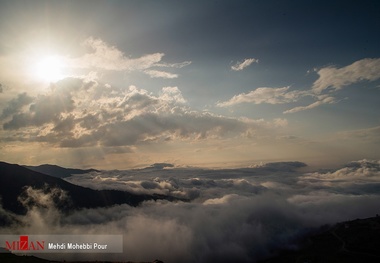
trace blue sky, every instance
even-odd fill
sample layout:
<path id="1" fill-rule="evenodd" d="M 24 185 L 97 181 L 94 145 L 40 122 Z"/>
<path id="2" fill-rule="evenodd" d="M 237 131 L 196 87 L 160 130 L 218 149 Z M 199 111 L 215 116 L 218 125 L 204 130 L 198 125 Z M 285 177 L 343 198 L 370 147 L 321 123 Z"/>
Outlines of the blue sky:
<path id="1" fill-rule="evenodd" d="M 0 134 L 1 160 L 29 164 L 52 163 L 66 166 L 108 168 L 126 168 L 143 166 L 158 162 L 172 163 L 179 166 L 230 167 L 247 166 L 261 162 L 295 160 L 314 165 L 338 165 L 354 160 L 379 158 L 380 112 L 379 100 L 380 82 L 380 3 L 373 1 L 210 1 L 0 1 L 0 97 L 1 125 Z"/>

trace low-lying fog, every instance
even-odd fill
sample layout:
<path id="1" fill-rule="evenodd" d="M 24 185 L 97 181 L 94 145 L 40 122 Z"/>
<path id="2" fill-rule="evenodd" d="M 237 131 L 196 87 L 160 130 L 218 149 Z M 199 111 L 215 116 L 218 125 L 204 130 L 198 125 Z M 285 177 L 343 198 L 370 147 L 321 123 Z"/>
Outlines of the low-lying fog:
<path id="1" fill-rule="evenodd" d="M 327 224 L 358 218 L 370 217 L 380 213 L 380 161 L 361 160 L 347 165 L 338 170 L 310 172 L 306 173 L 299 171 L 305 165 L 299 162 L 275 163 L 250 168 L 225 170 L 206 170 L 191 168 L 173 168 L 168 165 L 162 164 L 139 170 L 93 172 L 88 174 L 76 175 L 66 178 L 68 182 L 96 189 L 116 189 L 139 193 L 157 193 L 190 199 L 190 202 L 148 201 L 137 207 L 120 205 L 107 208 L 87 209 L 73 212 L 69 215 L 62 215 L 54 206 L 49 195 L 53 194 L 65 196 L 56 189 L 49 194 L 29 188 L 28 196 L 44 204 L 44 208 L 32 206 L 26 216 L 11 215 L 1 208 L 0 214 L 17 217 L 25 224 L 1 229 L 1 233 L 58 234 L 124 234 L 124 254 L 75 255 L 71 254 L 58 255 L 50 254 L 42 257 L 79 260 L 84 259 L 100 260 L 149 261 L 160 259 L 167 263 L 172 262 L 251 262 L 269 256 L 280 248 L 297 248 L 297 239 L 312 229 Z"/>

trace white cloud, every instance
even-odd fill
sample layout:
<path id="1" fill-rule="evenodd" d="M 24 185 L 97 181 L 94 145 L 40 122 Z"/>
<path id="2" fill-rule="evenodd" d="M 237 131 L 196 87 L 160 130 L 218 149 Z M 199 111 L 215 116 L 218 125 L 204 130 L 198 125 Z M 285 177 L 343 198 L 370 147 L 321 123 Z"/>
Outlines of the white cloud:
<path id="1" fill-rule="evenodd" d="M 228 194 L 230 195 L 226 195 L 220 198 L 209 199 L 203 202 L 204 205 L 220 205 L 224 204 L 229 203 L 234 200 L 239 199 L 240 199 L 239 195 L 235 194 Z"/>
<path id="2" fill-rule="evenodd" d="M 169 79 L 178 78 L 178 74 L 175 74 L 164 71 L 154 70 L 145 70 L 147 71 L 143 71 L 147 74 L 152 78 L 162 78 Z"/>
<path id="3" fill-rule="evenodd" d="M 359 60 L 355 62 L 350 65 L 340 68 L 332 67 L 328 67 L 322 68 L 317 71 L 319 77 L 314 83 L 312 89 L 314 93 L 318 94 L 322 93 L 325 89 L 331 88 L 334 90 L 338 90 L 346 86 L 363 80 L 372 81 L 376 80 L 380 78 L 380 58 L 373 59 L 369 58 L 364 58 L 366 59 Z"/>
<path id="4" fill-rule="evenodd" d="M 161 95 L 158 97 L 162 100 L 170 102 L 181 103 L 186 103 L 186 101 L 183 97 L 181 91 L 177 88 L 179 87 L 163 87 L 162 90 Z"/>
<path id="5" fill-rule="evenodd" d="M 337 170 L 333 172 L 321 173 L 317 172 L 308 174 L 301 179 L 329 180 L 330 181 L 340 181 L 337 183 L 341 183 L 343 181 L 348 181 L 353 184 L 356 181 L 362 181 L 364 178 L 367 182 L 370 181 L 376 181 L 380 182 L 380 161 L 374 160 L 367 160 L 362 160 L 349 163 L 346 167 Z"/>
<path id="6" fill-rule="evenodd" d="M 333 93 L 345 86 L 356 83 L 363 80 L 372 81 L 376 80 L 380 78 L 380 59 L 373 59 L 367 58 L 355 62 L 350 65 L 341 68 L 331 67 L 322 68 L 317 71 L 319 77 L 313 84 L 312 89 L 304 91 L 298 90 L 288 92 L 289 87 L 277 88 L 272 88 L 262 87 L 248 93 L 244 93 L 233 96 L 230 100 L 217 103 L 217 106 L 222 107 L 227 107 L 246 102 L 248 103 L 261 104 L 259 103 L 280 104 L 289 103 L 298 101 L 301 97 L 308 96 L 313 97 L 316 101 L 306 106 L 298 106 L 283 112 L 285 114 L 290 113 L 294 113 L 315 108 L 325 104 L 332 104 L 337 102 L 333 94 Z M 234 65 L 236 71 L 244 68 L 243 64 L 246 65 L 246 59 L 243 63 Z M 322 94 L 331 88 L 328 94 Z M 251 61 L 248 65 L 252 63 Z"/>
<path id="7" fill-rule="evenodd" d="M 245 60 L 241 62 L 237 62 L 235 65 L 231 66 L 231 69 L 234 71 L 238 71 L 242 70 L 247 67 L 251 65 L 251 64 L 255 62 L 258 63 L 259 61 L 258 59 L 252 58 L 246 58 L 248 59 L 243 59 Z"/>
<path id="8" fill-rule="evenodd" d="M 162 67 L 179 69 L 188 65 L 191 64 L 191 61 L 186 61 L 178 63 L 168 63 L 161 61 L 165 53 L 157 53 L 147 54 L 137 58 L 132 58 L 121 51 L 116 47 L 110 45 L 102 40 L 97 38 L 89 37 L 83 43 L 84 46 L 89 48 L 92 50 L 80 57 L 74 58 L 67 58 L 66 62 L 68 66 L 73 68 L 96 69 L 119 71 L 142 71 L 153 78 L 164 78 L 168 79 L 177 78 L 178 74 L 171 73 L 164 71 L 150 69 L 153 67 Z"/>
<path id="9" fill-rule="evenodd" d="M 178 74 L 172 73 L 165 71 L 154 69 L 151 68 L 170 68 L 179 69 L 191 64 L 191 61 L 187 61 L 176 63 L 168 63 L 161 60 L 165 54 L 163 53 L 156 53 L 148 54 L 135 58 L 128 56 L 116 47 L 109 44 L 98 38 L 88 37 L 82 44 L 91 50 L 82 56 L 75 58 L 66 58 L 66 64 L 68 67 L 95 70 L 130 71 L 141 71 L 153 78 L 158 78 L 171 79 L 178 78 Z"/>
<path id="10" fill-rule="evenodd" d="M 310 109 L 315 108 L 321 105 L 326 104 L 332 104 L 336 102 L 334 97 L 326 96 L 321 96 L 324 98 L 319 98 L 321 99 L 307 106 L 299 106 L 283 112 L 285 114 L 289 113 L 293 113 L 301 111 Z"/>
<path id="11" fill-rule="evenodd" d="M 306 92 L 300 91 L 288 91 L 291 86 L 279 88 L 260 87 L 255 90 L 248 93 L 244 93 L 237 95 L 233 96 L 230 100 L 223 102 L 216 103 L 218 107 L 226 107 L 236 105 L 236 104 L 247 103 L 262 104 L 260 103 L 276 104 L 280 104 L 292 102 L 296 101 L 300 96 L 304 96 Z"/>
<path id="12" fill-rule="evenodd" d="M 156 64 L 156 66 L 161 67 L 178 68 L 182 68 L 191 64 L 193 62 L 189 61 L 183 61 L 185 62 L 173 63 L 160 63 Z"/>
<path id="13" fill-rule="evenodd" d="M 344 167 L 333 171 L 325 172 L 318 172 L 308 173 L 301 177 L 300 176 L 297 184 L 313 189 L 320 190 L 320 189 L 329 190 L 332 192 L 343 194 L 377 194 L 380 184 L 380 162 L 377 160 L 368 160 L 364 159 L 359 161 L 351 162 Z"/>
<path id="14" fill-rule="evenodd" d="M 147 69 L 151 67 L 156 63 L 160 62 L 164 54 L 162 53 L 158 53 L 148 54 L 138 58 L 132 58 L 128 57 L 121 51 L 117 48 L 109 45 L 101 39 L 97 39 L 90 37 L 84 41 L 84 45 L 92 49 L 92 53 L 87 53 L 81 57 L 69 60 L 68 61 L 71 67 L 86 68 L 96 68 L 108 70 L 117 70 L 115 71 L 128 70 L 130 71 L 135 70 L 142 70 Z"/>

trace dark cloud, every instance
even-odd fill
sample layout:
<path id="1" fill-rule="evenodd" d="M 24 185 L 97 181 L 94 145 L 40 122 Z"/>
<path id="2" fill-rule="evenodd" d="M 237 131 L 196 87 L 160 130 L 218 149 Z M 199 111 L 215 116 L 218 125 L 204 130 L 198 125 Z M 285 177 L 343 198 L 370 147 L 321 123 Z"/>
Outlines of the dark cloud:
<path id="1" fill-rule="evenodd" d="M 375 173 L 380 170 L 380 163 L 379 161 L 369 160 L 363 159 L 365 160 L 355 161 L 351 162 L 345 165 L 345 167 L 356 169 L 366 169 L 364 170 L 375 172 Z"/>
<path id="2" fill-rule="evenodd" d="M 11 100 L 3 112 L 3 117 L 11 117 L 11 119 L 3 124 L 3 128 L 6 130 L 15 130 L 30 126 L 40 126 L 52 122 L 59 122 L 63 113 L 69 113 L 73 111 L 75 107 L 72 92 L 80 88 L 81 81 L 74 79 L 67 79 L 51 85 L 51 93 L 39 95 L 35 98 L 29 97 L 26 93 L 18 95 L 16 99 Z M 22 106 L 30 104 L 29 108 L 23 110 Z"/>
<path id="3" fill-rule="evenodd" d="M 273 162 L 271 163 L 266 163 L 263 165 L 259 165 L 255 167 L 262 168 L 265 170 L 276 171 L 286 172 L 284 171 L 292 171 L 298 168 L 306 167 L 308 165 L 302 162 Z"/>
<path id="4" fill-rule="evenodd" d="M 14 114 L 19 112 L 21 108 L 29 104 L 33 101 L 33 98 L 31 97 L 26 93 L 21 93 L 15 98 L 9 101 L 7 105 L 3 110 L 1 116 L 2 119 L 4 119 Z M 0 87 L 1 89 L 1 85 Z"/>
<path id="5" fill-rule="evenodd" d="M 70 115 L 65 118 L 60 118 L 56 121 L 55 126 L 53 129 L 54 132 L 63 133 L 68 133 L 72 135 L 71 131 L 74 129 L 75 125 L 75 117 L 72 115 Z"/>
<path id="6" fill-rule="evenodd" d="M 94 113 L 92 114 L 90 113 L 79 119 L 78 118 L 79 125 L 83 128 L 87 130 L 90 130 L 95 129 L 100 126 L 100 122 L 101 122 L 100 118 L 100 113 Z"/>
<path id="7" fill-rule="evenodd" d="M 144 181 L 140 184 L 143 188 L 148 189 L 155 189 L 159 187 L 159 185 L 155 182 L 148 181 Z"/>
<path id="8" fill-rule="evenodd" d="M 39 126 L 50 122 L 59 121 L 61 113 L 70 112 L 74 109 L 74 102 L 69 94 L 65 95 L 62 94 L 57 96 L 58 95 L 47 96 L 43 95 L 36 98 L 35 103 L 30 105 L 28 112 L 24 113 L 20 113 L 13 115 L 11 120 L 4 123 L 3 128 L 6 130 L 14 130 L 29 126 Z"/>
<path id="9" fill-rule="evenodd" d="M 173 164 L 167 163 L 155 163 L 148 167 L 148 168 L 159 169 L 169 168 L 173 168 L 174 166 Z"/>

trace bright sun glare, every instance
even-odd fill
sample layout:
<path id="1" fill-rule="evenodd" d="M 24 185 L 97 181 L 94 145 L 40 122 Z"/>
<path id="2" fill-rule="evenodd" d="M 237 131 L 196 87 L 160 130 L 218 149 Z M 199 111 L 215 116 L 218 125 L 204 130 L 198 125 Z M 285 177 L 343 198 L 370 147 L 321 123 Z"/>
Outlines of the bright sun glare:
<path id="1" fill-rule="evenodd" d="M 53 82 L 57 81 L 63 78 L 64 78 L 63 69 L 65 65 L 63 58 L 58 56 L 48 56 L 44 58 L 43 58 L 37 62 L 34 68 L 34 73 L 35 77 L 42 81 Z"/>

